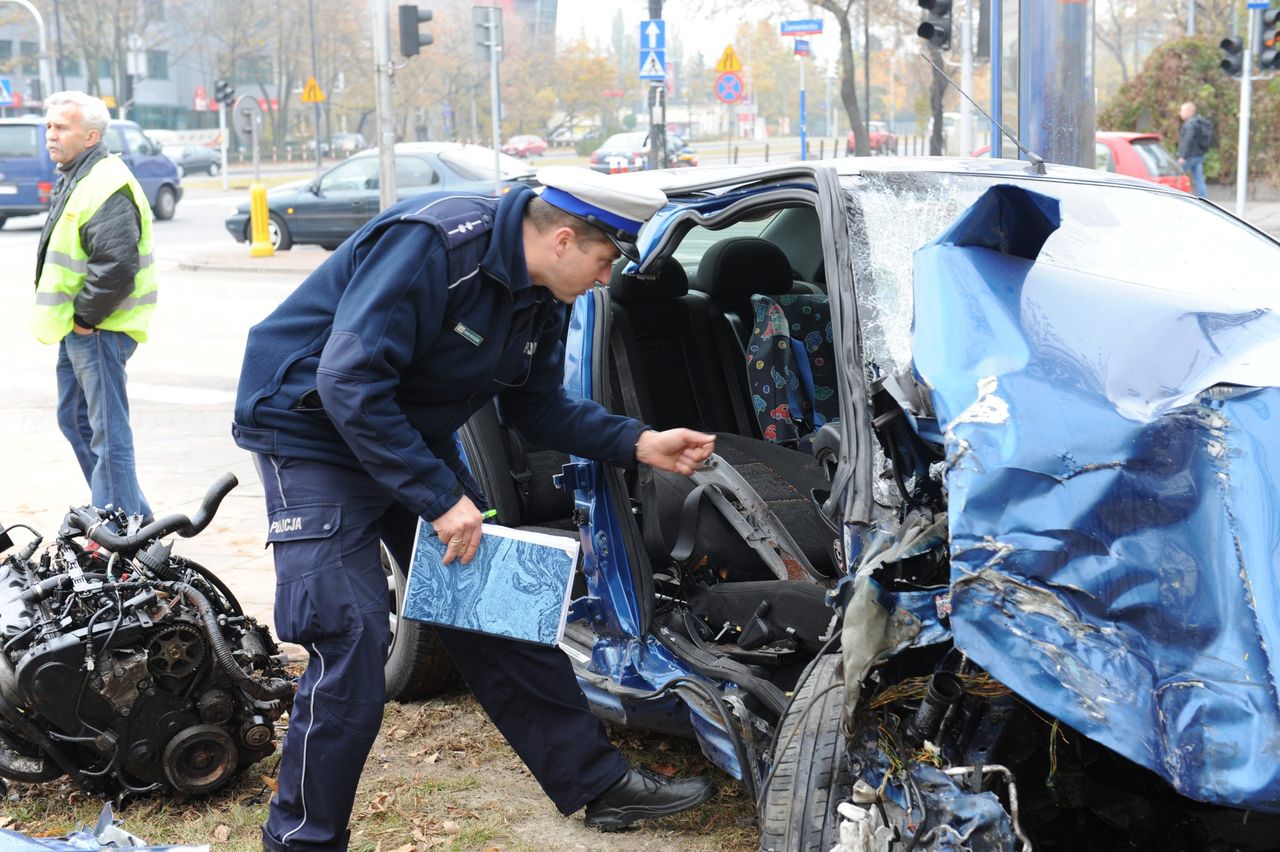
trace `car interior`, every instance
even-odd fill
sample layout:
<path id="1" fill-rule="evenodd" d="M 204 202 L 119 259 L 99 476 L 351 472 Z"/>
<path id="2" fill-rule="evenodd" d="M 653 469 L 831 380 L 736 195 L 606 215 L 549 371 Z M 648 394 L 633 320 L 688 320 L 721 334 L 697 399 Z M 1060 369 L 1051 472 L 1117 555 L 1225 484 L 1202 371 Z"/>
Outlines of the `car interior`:
<path id="1" fill-rule="evenodd" d="M 768 210 L 741 227 L 688 228 L 676 249 L 648 262 L 643 272 L 616 267 L 607 291 L 596 295 L 608 307 L 594 355 L 600 403 L 660 430 L 682 426 L 717 435 L 714 469 L 691 478 L 647 468 L 622 473 L 618 505 L 631 505 L 640 553 L 630 554 L 636 589 L 650 598 L 649 624 L 660 626 L 663 640 L 686 659 L 705 659 L 710 673 L 727 676 L 714 660 L 738 660 L 753 667 L 728 672 L 768 709 L 780 712 L 796 674 L 831 636 L 834 612 L 824 598 L 842 572 L 837 525 L 820 509 L 830 486 L 830 469 L 821 457 L 821 428 L 838 420 L 834 359 L 816 211 L 807 205 Z M 469 460 L 501 523 L 577 535 L 572 494 L 555 489 L 550 479 L 569 459 L 561 453 L 529 445 L 500 422 L 498 408 L 491 404 L 469 422 L 460 435 Z"/>

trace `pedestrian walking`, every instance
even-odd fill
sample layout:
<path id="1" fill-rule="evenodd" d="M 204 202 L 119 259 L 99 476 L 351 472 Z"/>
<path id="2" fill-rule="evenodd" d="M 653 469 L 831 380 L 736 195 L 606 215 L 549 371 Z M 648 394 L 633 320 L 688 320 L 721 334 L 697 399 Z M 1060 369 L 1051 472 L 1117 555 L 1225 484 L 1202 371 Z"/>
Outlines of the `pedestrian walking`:
<path id="1" fill-rule="evenodd" d="M 620 251 L 634 256 L 638 229 L 666 200 L 659 190 L 616 184 L 588 170 L 564 167 L 541 169 L 542 195 L 522 186 L 501 197 L 433 194 L 400 203 L 373 219 L 344 244 L 248 336 L 232 434 L 255 458 L 263 480 L 277 579 L 275 622 L 280 637 L 306 646 L 311 660 L 299 682 L 262 842 L 270 850 L 345 850 L 356 786 L 382 719 L 389 631 L 387 586 L 379 555 L 380 540 L 407 566 L 417 519 L 426 519 L 447 547 L 444 563 L 466 566 L 481 541 L 484 498 L 461 460 L 453 432 L 496 396 L 504 418 L 533 443 L 630 467 L 639 462 L 688 475 L 713 451 L 714 437 L 681 428 L 657 432 L 588 401 L 570 399 L 562 387 L 566 304 L 607 278 Z M 588 708 L 566 656 L 556 648 L 437 627 L 438 637 L 476 697 L 561 813 L 586 808 L 585 824 L 603 829 L 619 829 L 639 819 L 675 813 L 705 801 L 715 790 L 707 779 L 669 780 L 629 766 Z"/>
<path id="2" fill-rule="evenodd" d="M 1178 147 L 1178 160 L 1183 169 L 1191 177 L 1193 192 L 1200 197 L 1207 197 L 1207 188 L 1204 175 L 1204 158 L 1213 145 L 1214 132 L 1212 122 L 1207 118 L 1197 113 L 1196 105 L 1189 101 L 1181 105 L 1179 115 L 1182 123 L 1179 134 Z"/>
<path id="3" fill-rule="evenodd" d="M 110 117 L 104 102 L 77 90 L 55 93 L 45 100 L 46 146 L 58 172 L 37 250 L 35 303 L 31 314 L 31 331 L 40 342 L 57 345 L 57 418 L 90 487 L 92 504 L 103 509 L 109 505 L 150 520 L 152 513 L 138 483 L 126 385 L 126 365 L 139 343 L 146 340 L 157 297 L 157 281 L 152 255 L 152 214 L 141 186 L 119 156 L 109 153 L 103 139 Z"/>

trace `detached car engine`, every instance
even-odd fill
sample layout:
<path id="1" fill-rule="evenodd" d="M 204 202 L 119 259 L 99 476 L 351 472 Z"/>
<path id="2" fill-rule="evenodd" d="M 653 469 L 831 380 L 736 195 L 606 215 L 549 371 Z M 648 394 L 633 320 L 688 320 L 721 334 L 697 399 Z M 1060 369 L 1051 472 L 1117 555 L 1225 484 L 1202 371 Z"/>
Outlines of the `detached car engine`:
<path id="1" fill-rule="evenodd" d="M 83 789 L 99 795 L 123 795 L 171 789 L 190 794 L 205 794 L 226 784 L 238 771 L 271 754 L 275 747 L 274 723 L 289 707 L 294 687 L 282 668 L 285 661 L 266 628 L 245 615 L 231 591 L 210 571 L 173 553 L 165 535 L 193 536 L 208 524 L 223 496 L 238 483 L 229 473 L 211 487 L 194 520 L 180 514 L 163 517 L 138 529 L 138 518 L 88 507 L 70 510 L 54 542 L 37 556 L 43 539 L 27 527 L 34 540 L 0 563 L 0 777 L 35 784 L 68 775 Z M 14 547 L 9 531 L 0 532 L 0 554 Z"/>

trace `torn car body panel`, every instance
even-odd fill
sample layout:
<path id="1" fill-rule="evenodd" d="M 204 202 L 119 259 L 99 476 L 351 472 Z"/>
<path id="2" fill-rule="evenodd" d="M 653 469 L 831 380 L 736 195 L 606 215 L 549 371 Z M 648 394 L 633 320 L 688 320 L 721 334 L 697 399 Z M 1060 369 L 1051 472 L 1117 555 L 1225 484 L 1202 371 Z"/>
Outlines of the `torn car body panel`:
<path id="1" fill-rule="evenodd" d="M 1280 710 L 1274 654 L 1280 639 L 1280 614 L 1272 568 L 1280 543 L 1276 491 L 1280 470 L 1274 418 L 1280 407 L 1280 325 L 1269 294 L 1219 296 L 1207 280 L 1201 292 L 1160 288 L 1068 270 L 1038 255 L 1061 221 L 1054 200 L 1007 184 L 993 187 L 942 236 L 916 253 L 913 364 L 919 380 L 928 388 L 945 443 L 951 550 L 951 624 L 957 647 L 1020 696 L 1084 734 L 1162 776 L 1182 794 L 1202 801 L 1280 811 Z"/>

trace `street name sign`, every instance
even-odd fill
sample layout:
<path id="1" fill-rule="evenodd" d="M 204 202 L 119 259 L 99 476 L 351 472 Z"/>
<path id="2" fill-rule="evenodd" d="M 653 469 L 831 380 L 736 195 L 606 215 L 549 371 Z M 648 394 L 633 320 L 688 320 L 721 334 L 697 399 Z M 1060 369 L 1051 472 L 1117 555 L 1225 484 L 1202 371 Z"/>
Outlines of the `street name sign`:
<path id="1" fill-rule="evenodd" d="M 821 19 L 803 19 L 782 22 L 780 31 L 781 35 L 788 36 L 817 35 L 823 33 L 823 23 Z"/>

